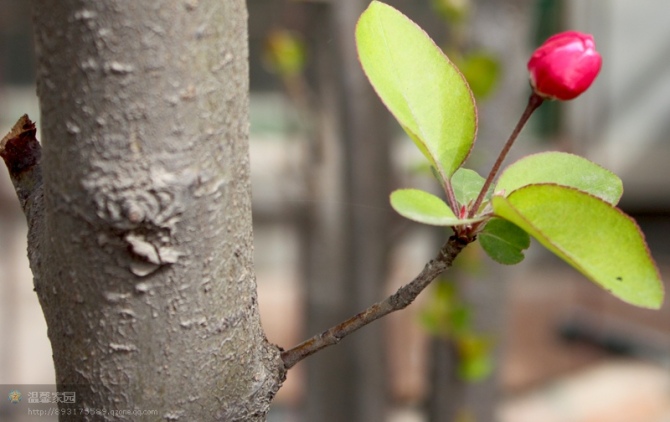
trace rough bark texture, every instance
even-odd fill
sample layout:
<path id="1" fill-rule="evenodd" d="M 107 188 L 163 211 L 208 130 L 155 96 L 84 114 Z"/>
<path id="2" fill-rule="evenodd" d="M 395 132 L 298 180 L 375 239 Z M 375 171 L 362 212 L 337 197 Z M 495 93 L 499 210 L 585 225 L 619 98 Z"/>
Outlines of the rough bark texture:
<path id="1" fill-rule="evenodd" d="M 119 410 L 158 410 L 161 420 L 205 421 L 216 420 L 263 420 L 270 402 L 284 375 L 277 348 L 267 343 L 259 323 L 253 270 L 248 149 L 248 88 L 246 7 L 243 0 L 88 1 L 78 0 L 49 0 L 34 3 L 40 105 L 43 142 L 44 212 L 32 217 L 31 261 L 37 293 L 48 324 L 59 388 L 76 392 L 76 408 Z M 82 416 L 64 419 L 116 420 L 111 416 Z"/>

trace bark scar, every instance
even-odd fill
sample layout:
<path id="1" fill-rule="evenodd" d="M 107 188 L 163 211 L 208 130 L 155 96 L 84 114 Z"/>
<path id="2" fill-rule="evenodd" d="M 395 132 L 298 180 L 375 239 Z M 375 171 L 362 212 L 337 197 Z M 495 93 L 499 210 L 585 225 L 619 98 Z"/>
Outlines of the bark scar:
<path id="1" fill-rule="evenodd" d="M 142 235 L 130 232 L 125 235 L 124 240 L 128 243 L 130 250 L 137 259 L 133 260 L 130 265 L 130 270 L 136 275 L 142 277 L 150 274 L 157 270 L 160 266 L 170 264 L 176 263 L 180 255 L 178 251 L 168 246 L 156 244 Z"/>

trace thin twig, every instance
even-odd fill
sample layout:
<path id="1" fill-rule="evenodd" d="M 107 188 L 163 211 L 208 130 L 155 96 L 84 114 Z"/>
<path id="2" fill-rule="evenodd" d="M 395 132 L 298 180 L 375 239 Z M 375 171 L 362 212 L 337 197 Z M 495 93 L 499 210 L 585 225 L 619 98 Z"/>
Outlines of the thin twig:
<path id="1" fill-rule="evenodd" d="M 418 295 L 436 278 L 444 271 L 451 266 L 455 258 L 470 241 L 466 239 L 461 239 L 455 236 L 451 236 L 441 249 L 435 258 L 428 262 L 420 273 L 410 282 L 402 287 L 395 293 L 386 299 L 371 306 L 365 310 L 337 325 L 309 339 L 289 350 L 282 352 L 281 357 L 287 370 L 303 359 L 329 346 L 336 344 L 343 338 L 366 325 L 392 312 L 403 309 L 413 302 Z"/>
<path id="2" fill-rule="evenodd" d="M 468 217 L 473 217 L 477 212 L 482 203 L 487 192 L 512 146 L 519 134 L 534 111 L 543 103 L 544 99 L 540 96 L 533 92 L 530 97 L 527 105 L 512 133 L 505 144 L 491 170 L 476 200 L 473 205 L 469 210 Z"/>

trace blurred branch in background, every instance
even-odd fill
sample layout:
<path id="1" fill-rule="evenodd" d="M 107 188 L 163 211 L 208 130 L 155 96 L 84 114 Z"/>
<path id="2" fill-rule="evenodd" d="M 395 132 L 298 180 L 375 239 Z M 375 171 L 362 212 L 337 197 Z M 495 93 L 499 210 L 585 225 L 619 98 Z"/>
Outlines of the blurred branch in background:
<path id="1" fill-rule="evenodd" d="M 293 9 L 301 8 L 304 45 L 297 36 L 286 30 L 271 30 L 266 41 L 266 60 L 280 77 L 286 92 L 301 116 L 301 126 L 305 132 L 305 201 L 300 210 L 298 229 L 300 233 L 302 271 L 307 305 L 305 336 L 319 332 L 347 318 L 381 299 L 388 269 L 388 245 L 387 196 L 389 191 L 390 151 L 388 115 L 365 78 L 358 62 L 354 42 L 354 25 L 368 1 L 357 0 L 336 2 L 300 2 L 289 6 Z M 333 421 L 384 421 L 387 408 L 387 373 L 384 356 L 383 326 L 374 325 L 364 328 L 365 333 L 346 340 L 335 350 L 326 350 L 307 361 L 306 420 Z"/>
<path id="2" fill-rule="evenodd" d="M 430 388 L 426 406 L 429 420 L 435 422 L 469 420 L 493 420 L 499 391 L 498 374 L 501 325 L 499 320 L 504 304 L 500 299 L 504 290 L 503 281 L 493 274 L 487 274 L 487 264 L 477 246 L 469 250 L 450 274 L 435 286 L 430 300 L 422 315 L 423 325 L 432 336 L 431 353 Z M 516 20 L 524 19 L 523 15 L 513 10 L 514 2 L 495 2 L 468 0 L 430 0 L 434 13 L 441 18 L 445 32 L 442 48 L 451 61 L 459 68 L 468 82 L 484 115 L 479 120 L 488 124 L 487 109 L 480 106 L 488 99 L 496 99 L 496 90 L 503 78 L 504 62 L 512 52 L 500 50 L 476 32 L 479 26 L 505 23 L 498 27 L 495 36 L 509 39 L 522 39 L 523 33 L 513 31 Z M 500 136 L 506 129 L 500 126 L 495 139 L 485 139 L 492 145 L 503 142 Z M 469 160 L 470 166 L 477 166 L 477 160 L 482 158 L 474 156 Z M 442 230 L 435 230 L 436 238 L 443 236 Z"/>

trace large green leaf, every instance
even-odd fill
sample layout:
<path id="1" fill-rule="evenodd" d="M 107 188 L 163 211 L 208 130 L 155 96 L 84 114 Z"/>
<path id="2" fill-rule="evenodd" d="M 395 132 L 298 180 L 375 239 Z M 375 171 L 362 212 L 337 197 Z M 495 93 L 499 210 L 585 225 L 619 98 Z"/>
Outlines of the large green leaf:
<path id="1" fill-rule="evenodd" d="M 477 121 L 474 99 L 463 76 L 421 28 L 397 10 L 377 1 L 373 1 L 359 19 L 356 30 L 356 39 L 360 61 L 367 76 L 379 96 L 414 142 L 437 170 L 442 180 L 446 183 L 450 177 L 467 158 L 475 138 Z"/>
<path id="2" fill-rule="evenodd" d="M 439 226 L 452 226 L 470 224 L 482 220 L 481 218 L 471 219 L 459 219 L 442 199 L 434 195 L 424 191 L 416 189 L 399 189 L 391 193 L 390 201 L 392 206 L 398 213 L 406 218 L 420 223 Z"/>
<path id="3" fill-rule="evenodd" d="M 506 168 L 498 180 L 494 192 L 504 191 L 508 195 L 521 187 L 533 184 L 551 183 L 575 188 L 600 198 L 614 205 L 618 202 L 623 192 L 623 185 L 618 176 L 598 165 L 580 156 L 561 152 L 545 152 L 524 157 Z"/>
<path id="4" fill-rule="evenodd" d="M 495 195 L 492 199 L 494 214 L 516 224 L 538 240 L 542 244 L 593 281 L 619 298 L 634 305 L 649 308 L 660 308 L 663 300 L 663 288 L 658 271 L 645 243 L 644 238 L 635 222 L 621 211 L 603 200 L 573 188 L 550 184 L 537 184 L 517 189 L 506 197 Z"/>

